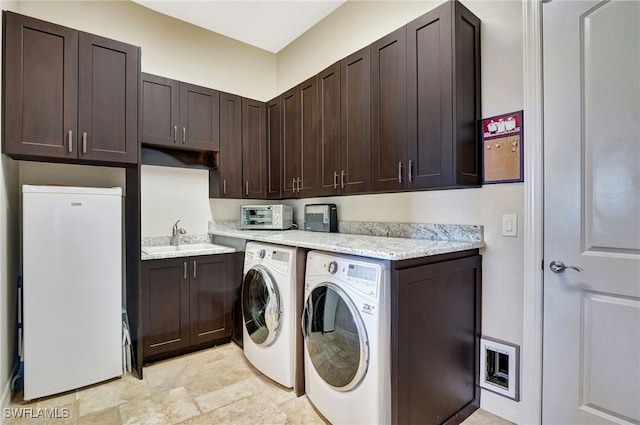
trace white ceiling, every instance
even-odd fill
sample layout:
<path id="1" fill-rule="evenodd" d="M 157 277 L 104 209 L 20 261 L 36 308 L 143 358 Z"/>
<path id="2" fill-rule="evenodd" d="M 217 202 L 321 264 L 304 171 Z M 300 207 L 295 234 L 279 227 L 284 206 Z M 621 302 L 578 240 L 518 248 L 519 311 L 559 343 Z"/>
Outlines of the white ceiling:
<path id="1" fill-rule="evenodd" d="M 185 1 L 175 0 L 132 0 L 137 3 L 156 11 L 274 53 L 279 51 L 333 11 L 347 0 L 286 0 L 282 1 L 262 0 L 189 0 Z"/>

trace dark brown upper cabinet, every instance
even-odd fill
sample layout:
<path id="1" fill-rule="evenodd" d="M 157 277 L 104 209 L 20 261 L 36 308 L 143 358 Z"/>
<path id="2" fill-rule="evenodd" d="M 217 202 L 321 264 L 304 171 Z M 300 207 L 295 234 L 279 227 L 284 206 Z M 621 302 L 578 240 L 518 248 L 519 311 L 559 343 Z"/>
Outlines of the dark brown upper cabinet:
<path id="1" fill-rule="evenodd" d="M 141 142 L 148 145 L 187 150 L 219 151 L 219 138 L 219 92 L 215 90 L 150 74 L 142 73 L 142 129 Z"/>
<path id="2" fill-rule="evenodd" d="M 369 46 L 332 65 L 318 74 L 318 149 L 318 181 L 315 193 L 319 195 L 329 195 L 345 193 L 363 193 L 370 190 L 371 175 L 370 170 L 370 59 Z"/>
<path id="3" fill-rule="evenodd" d="M 336 62 L 318 75 L 318 119 L 319 123 L 318 138 L 318 153 L 319 157 L 318 168 L 318 195 L 331 195 L 340 193 L 340 177 L 342 168 L 340 159 L 341 117 L 340 100 L 341 72 L 340 62 Z"/>
<path id="4" fill-rule="evenodd" d="M 371 153 L 370 144 L 371 127 L 370 74 L 370 48 L 368 46 L 347 57 L 341 61 L 341 136 L 340 144 L 341 158 L 341 167 L 339 179 L 342 193 L 359 193 L 368 192 L 371 187 Z"/>
<path id="5" fill-rule="evenodd" d="M 10 12 L 4 12 L 4 58 L 3 62 L 4 80 L 3 100 L 4 128 L 3 147 L 6 154 L 18 159 L 29 159 L 75 161 L 91 163 L 134 164 L 138 161 L 137 125 L 138 111 L 138 86 L 140 48 Z"/>
<path id="6" fill-rule="evenodd" d="M 407 59 L 406 28 L 403 27 L 384 37 L 371 45 L 371 140 L 372 160 L 371 164 L 372 178 L 372 191 L 381 191 L 401 189 L 405 188 L 405 174 L 403 168 L 407 166 L 407 88 L 406 84 L 407 70 Z"/>
<path id="7" fill-rule="evenodd" d="M 299 118 L 300 122 L 299 147 L 298 173 L 297 188 L 297 197 L 303 197 L 313 196 L 317 193 L 318 155 L 318 117 L 317 113 L 318 101 L 318 94 L 317 77 L 315 76 L 298 85 L 299 101 Z"/>
<path id="8" fill-rule="evenodd" d="M 244 185 L 244 198 L 263 199 L 267 197 L 267 181 L 268 177 L 267 172 L 266 109 L 265 103 L 249 99 L 242 98 L 242 170 Z"/>
<path id="9" fill-rule="evenodd" d="M 267 156 L 266 167 L 267 188 L 266 199 L 280 199 L 282 195 L 283 169 L 282 164 L 282 109 L 281 98 L 278 97 L 266 103 L 266 116 L 267 128 L 266 133 L 267 141 Z"/>
<path id="10" fill-rule="evenodd" d="M 318 120 L 317 109 L 318 105 L 317 76 L 314 76 L 300 84 L 295 88 L 283 94 L 280 98 L 282 120 L 281 125 L 283 130 L 281 136 L 283 151 L 283 186 L 282 197 L 289 198 L 314 196 L 317 190 L 318 138 Z"/>
<path id="11" fill-rule="evenodd" d="M 480 54 L 480 20 L 459 2 L 447 2 L 407 25 L 407 90 L 408 96 L 407 135 L 408 169 L 407 187 L 411 189 L 471 185 L 479 185 L 481 181 L 481 158 L 478 123 L 481 118 Z"/>
<path id="12" fill-rule="evenodd" d="M 280 96 L 281 118 L 281 122 L 282 166 L 283 173 L 282 198 L 292 198 L 297 196 L 297 179 L 299 178 L 298 165 L 300 154 L 300 140 L 299 135 L 300 131 L 299 108 L 299 95 L 297 87 L 286 92 Z"/>
<path id="13" fill-rule="evenodd" d="M 224 92 L 220 92 L 220 149 L 218 157 L 219 179 L 219 189 L 220 197 L 225 198 L 244 198 L 243 170 L 243 151 L 242 146 L 243 142 L 242 131 L 242 97 Z"/>
<path id="14" fill-rule="evenodd" d="M 214 197 L 239 199 L 243 198 L 260 199 L 266 199 L 268 189 L 273 190 L 273 186 L 269 186 L 270 180 L 268 159 L 270 154 L 267 135 L 267 104 L 220 91 L 220 147 L 217 160 L 218 168 L 214 180 L 209 183 L 216 185 L 217 190 L 210 192 L 210 196 Z M 273 197 L 279 197 L 280 190 L 277 190 L 278 195 Z"/>

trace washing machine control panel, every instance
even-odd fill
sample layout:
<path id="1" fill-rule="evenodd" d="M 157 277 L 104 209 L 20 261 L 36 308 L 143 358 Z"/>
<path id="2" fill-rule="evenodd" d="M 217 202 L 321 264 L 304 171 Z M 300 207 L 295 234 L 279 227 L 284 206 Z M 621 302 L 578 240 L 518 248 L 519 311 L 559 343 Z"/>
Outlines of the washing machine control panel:
<path id="1" fill-rule="evenodd" d="M 251 261 L 252 265 L 261 264 L 266 266 L 281 273 L 287 274 L 290 273 L 293 263 L 291 251 L 268 247 L 268 248 L 252 246 L 248 246 L 245 252 L 245 261 Z"/>

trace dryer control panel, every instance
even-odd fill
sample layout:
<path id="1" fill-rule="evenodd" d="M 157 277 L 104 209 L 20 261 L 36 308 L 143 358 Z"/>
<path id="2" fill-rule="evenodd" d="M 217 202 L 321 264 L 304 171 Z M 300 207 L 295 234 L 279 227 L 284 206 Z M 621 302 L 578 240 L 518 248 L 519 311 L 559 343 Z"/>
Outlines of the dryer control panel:
<path id="1" fill-rule="evenodd" d="M 378 296 L 380 270 L 376 266 L 338 259 L 331 261 L 325 261 L 324 268 L 328 274 L 349 284 L 350 287 L 361 292 L 366 295 L 377 298 Z"/>

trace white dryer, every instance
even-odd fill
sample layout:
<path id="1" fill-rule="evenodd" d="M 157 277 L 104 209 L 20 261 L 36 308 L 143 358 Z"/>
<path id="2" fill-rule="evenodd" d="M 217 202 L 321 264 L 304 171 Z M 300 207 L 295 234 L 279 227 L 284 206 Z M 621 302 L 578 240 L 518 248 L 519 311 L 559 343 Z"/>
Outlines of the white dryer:
<path id="1" fill-rule="evenodd" d="M 305 389 L 309 399 L 322 414 L 333 424 L 391 424 L 390 327 L 390 274 L 388 261 L 313 251 L 308 253 L 305 280 L 304 309 L 303 316 Z"/>
<path id="2" fill-rule="evenodd" d="M 242 291 L 243 319 L 243 348 L 246 358 L 259 370 L 271 379 L 288 388 L 294 387 L 295 365 L 294 357 L 295 345 L 296 280 L 296 248 L 253 242 L 247 242 L 245 250 L 244 275 Z"/>

